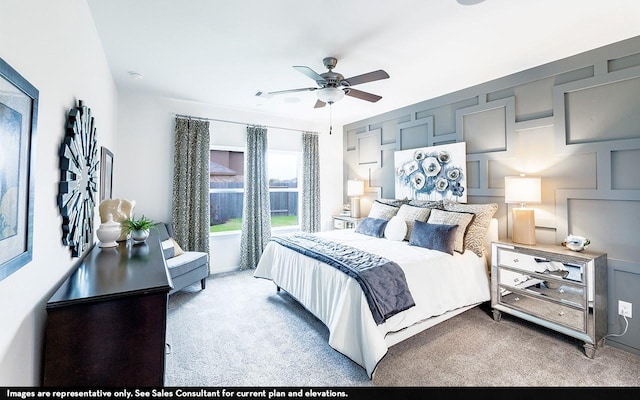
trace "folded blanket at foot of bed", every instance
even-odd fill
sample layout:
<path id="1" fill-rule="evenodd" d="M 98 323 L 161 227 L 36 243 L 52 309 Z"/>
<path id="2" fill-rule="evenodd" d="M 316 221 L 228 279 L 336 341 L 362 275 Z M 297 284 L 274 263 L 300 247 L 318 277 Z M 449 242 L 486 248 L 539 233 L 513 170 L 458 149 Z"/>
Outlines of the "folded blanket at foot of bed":
<path id="1" fill-rule="evenodd" d="M 383 257 L 339 243 L 330 241 L 310 234 L 301 233 L 279 236 L 274 236 L 271 240 L 295 251 L 328 264 L 343 272 L 356 280 L 363 290 L 374 319 L 378 325 L 384 322 L 390 317 L 415 305 L 414 301 L 408 287 L 403 270 L 398 264 Z"/>

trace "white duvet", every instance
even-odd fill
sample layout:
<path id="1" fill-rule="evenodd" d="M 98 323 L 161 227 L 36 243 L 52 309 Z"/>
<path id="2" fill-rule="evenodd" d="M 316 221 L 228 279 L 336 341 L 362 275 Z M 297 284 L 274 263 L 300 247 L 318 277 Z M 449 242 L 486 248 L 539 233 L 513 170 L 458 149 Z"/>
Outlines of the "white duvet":
<path id="1" fill-rule="evenodd" d="M 317 233 L 318 236 L 383 256 L 399 264 L 403 270 L 416 306 L 393 316 L 381 325 L 376 325 L 368 306 L 365 296 L 357 282 L 335 268 L 282 246 L 274 242 L 268 244 L 254 273 L 255 277 L 269 279 L 294 297 L 328 327 L 330 333 L 329 345 L 366 369 L 371 378 L 376 366 L 389 349 L 384 337 L 389 333 L 399 331 L 431 317 L 462 307 L 490 300 L 489 283 L 485 258 L 479 257 L 472 252 L 448 254 L 410 245 L 405 241 L 393 241 L 383 238 L 375 238 L 357 233 L 353 230 L 334 230 Z"/>

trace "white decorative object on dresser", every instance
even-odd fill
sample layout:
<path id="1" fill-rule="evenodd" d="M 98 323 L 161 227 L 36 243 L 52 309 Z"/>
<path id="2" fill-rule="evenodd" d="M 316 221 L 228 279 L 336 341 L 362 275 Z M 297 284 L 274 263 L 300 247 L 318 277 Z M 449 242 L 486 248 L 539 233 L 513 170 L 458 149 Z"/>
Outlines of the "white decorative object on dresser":
<path id="1" fill-rule="evenodd" d="M 587 357 L 593 358 L 596 349 L 607 334 L 607 257 L 606 253 L 584 252 L 574 252 L 560 246 L 545 245 L 531 246 L 502 241 L 492 243 L 491 282 L 491 302 L 494 320 L 499 321 L 503 312 L 538 324 L 584 341 L 584 349 Z"/>

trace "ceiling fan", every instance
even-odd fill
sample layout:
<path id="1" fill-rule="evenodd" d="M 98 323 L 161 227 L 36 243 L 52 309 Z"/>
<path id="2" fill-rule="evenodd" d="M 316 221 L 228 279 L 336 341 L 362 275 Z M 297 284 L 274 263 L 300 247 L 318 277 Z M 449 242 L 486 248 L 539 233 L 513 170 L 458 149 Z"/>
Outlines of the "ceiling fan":
<path id="1" fill-rule="evenodd" d="M 268 97 L 274 95 L 306 91 L 316 91 L 318 99 L 315 104 L 314 108 L 318 108 L 323 107 L 327 104 L 331 104 L 342 99 L 345 95 L 372 102 L 376 102 L 383 97 L 377 95 L 352 88 L 352 86 L 388 78 L 390 77 L 385 71 L 379 70 L 355 76 L 345 79 L 342 74 L 333 71 L 338 61 L 335 57 L 325 57 L 322 62 L 329 71 L 319 74 L 307 66 L 294 66 L 292 67 L 315 81 L 318 87 L 311 87 L 278 91 L 270 92 L 257 92 L 255 96 L 264 97 Z"/>

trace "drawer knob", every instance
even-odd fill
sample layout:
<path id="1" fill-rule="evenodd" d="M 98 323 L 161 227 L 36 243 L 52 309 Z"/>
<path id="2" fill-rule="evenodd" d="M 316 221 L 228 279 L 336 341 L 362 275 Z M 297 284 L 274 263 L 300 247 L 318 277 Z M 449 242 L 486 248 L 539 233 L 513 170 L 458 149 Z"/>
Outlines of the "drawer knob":
<path id="1" fill-rule="evenodd" d="M 559 289 L 559 293 L 564 293 L 565 292 L 564 289 Z"/>
<path id="2" fill-rule="evenodd" d="M 513 261 L 514 263 L 518 263 L 520 261 L 518 260 L 520 259 L 517 258 L 513 259 Z"/>
<path id="3" fill-rule="evenodd" d="M 564 311 L 560 311 L 558 314 L 559 316 L 563 316 L 564 315 Z"/>
<path id="4" fill-rule="evenodd" d="M 515 297 L 514 299 L 515 301 L 519 301 L 521 299 L 519 297 Z"/>

